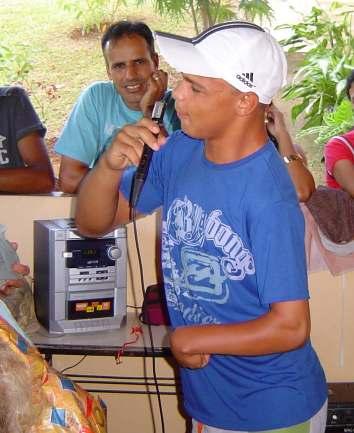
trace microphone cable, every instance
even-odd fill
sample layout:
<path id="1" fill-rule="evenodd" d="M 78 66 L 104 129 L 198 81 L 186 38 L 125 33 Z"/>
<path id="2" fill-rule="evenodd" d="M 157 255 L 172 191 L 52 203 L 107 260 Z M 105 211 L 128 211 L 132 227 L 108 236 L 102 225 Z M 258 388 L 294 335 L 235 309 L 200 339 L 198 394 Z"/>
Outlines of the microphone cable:
<path id="1" fill-rule="evenodd" d="M 162 433 L 165 433 L 165 422 L 164 417 L 161 397 L 160 390 L 157 377 L 156 366 L 156 355 L 151 326 L 152 325 L 148 324 L 149 338 L 151 348 L 152 364 L 153 381 L 155 386 L 158 403 L 159 411 L 161 426 Z M 138 237 L 136 221 L 136 211 L 135 207 L 130 209 L 130 218 L 133 224 L 133 228 L 135 244 L 138 258 L 138 262 L 141 286 L 143 297 L 144 298 L 146 293 L 145 288 L 143 269 L 141 254 Z"/>
<path id="2" fill-rule="evenodd" d="M 145 287 L 141 254 L 139 244 L 136 221 L 136 206 L 148 173 L 153 151 L 148 145 L 144 144 L 142 155 L 134 176 L 131 191 L 129 202 L 130 208 L 130 219 L 133 223 L 134 238 L 136 247 L 141 284 L 142 293 L 144 298 L 146 294 Z M 156 354 L 153 339 L 151 325 L 148 324 L 149 337 L 151 346 L 152 364 L 153 376 L 158 402 L 162 433 L 165 433 L 165 425 L 161 397 L 156 370 Z M 166 108 L 171 95 L 167 94 L 162 100 L 155 102 L 152 113 L 151 119 L 159 125 L 163 125 L 163 119 Z"/>

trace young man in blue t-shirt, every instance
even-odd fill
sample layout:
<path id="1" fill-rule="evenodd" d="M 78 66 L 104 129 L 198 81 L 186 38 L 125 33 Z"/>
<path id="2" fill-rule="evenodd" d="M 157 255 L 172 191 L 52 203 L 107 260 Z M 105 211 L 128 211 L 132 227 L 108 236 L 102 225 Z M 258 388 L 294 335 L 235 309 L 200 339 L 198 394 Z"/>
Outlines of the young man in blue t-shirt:
<path id="1" fill-rule="evenodd" d="M 267 107 L 286 79 L 287 67 L 283 51 L 272 36 L 253 23 L 231 22 L 212 27 L 194 39 L 159 33 L 157 39 L 162 56 L 183 75 L 173 94 L 182 130 L 173 134 L 167 141 L 159 134 L 159 127 L 148 119 L 122 129 L 83 184 L 79 196 L 76 221 L 81 233 L 94 236 L 107 232 L 118 224 L 129 220 L 128 199 L 134 171 L 128 167 L 138 164 L 144 142 L 155 150 L 144 186 L 137 204 L 137 211 L 142 214 L 149 213 L 161 205 L 163 209 L 162 240 L 162 262 L 166 298 L 173 330 L 170 337 L 171 350 L 181 368 L 184 404 L 193 421 L 193 433 L 225 433 L 281 430 L 287 433 L 323 433 L 326 425 L 327 389 L 324 373 L 310 341 L 310 320 L 304 242 L 304 222 L 292 183 L 284 163 L 268 137 L 264 120 Z"/>
<path id="2" fill-rule="evenodd" d="M 150 117 L 154 102 L 168 96 L 167 85 L 167 74 L 159 68 L 159 59 L 154 47 L 154 41 L 152 33 L 148 26 L 141 22 L 121 21 L 111 25 L 103 35 L 101 43 L 109 81 L 96 82 L 91 85 L 81 94 L 70 115 L 55 146 L 56 152 L 62 155 L 59 175 L 60 187 L 64 192 L 72 193 L 76 192 L 81 181 L 90 168 L 94 166 L 102 153 L 112 142 L 118 131 L 127 124 L 135 123 L 144 116 Z M 174 101 L 169 97 L 164 122 L 167 132 L 170 133 L 179 128 L 180 124 L 174 110 Z"/>

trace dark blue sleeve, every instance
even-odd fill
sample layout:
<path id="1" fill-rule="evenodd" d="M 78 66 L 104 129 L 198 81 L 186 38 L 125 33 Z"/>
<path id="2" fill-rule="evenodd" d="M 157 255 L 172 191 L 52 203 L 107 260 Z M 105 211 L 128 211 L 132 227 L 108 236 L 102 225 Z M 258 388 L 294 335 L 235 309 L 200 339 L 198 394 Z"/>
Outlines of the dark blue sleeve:
<path id="1" fill-rule="evenodd" d="M 16 108 L 14 111 L 14 123 L 16 131 L 16 140 L 18 141 L 22 138 L 30 133 L 34 132 L 38 132 L 41 137 L 45 137 L 46 129 L 43 124 L 40 120 L 29 98 L 24 90 L 20 88 L 13 88 L 15 89 L 10 91 L 15 93 L 17 97 Z"/>

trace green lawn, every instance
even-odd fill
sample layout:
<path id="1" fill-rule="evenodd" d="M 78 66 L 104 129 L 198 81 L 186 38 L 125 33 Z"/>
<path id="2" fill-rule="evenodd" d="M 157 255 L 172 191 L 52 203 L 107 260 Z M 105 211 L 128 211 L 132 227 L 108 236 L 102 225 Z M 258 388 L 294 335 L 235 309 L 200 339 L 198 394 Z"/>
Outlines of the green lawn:
<path id="1" fill-rule="evenodd" d="M 78 22 L 60 8 L 55 0 L 0 0 L 0 33 L 1 41 L 11 47 L 17 44 L 26 44 L 33 68 L 28 77 L 32 91 L 31 97 L 35 106 L 48 128 L 47 139 L 48 148 L 56 171 L 57 171 L 58 159 L 52 151 L 52 145 L 59 133 L 67 116 L 79 94 L 89 83 L 106 78 L 105 66 L 100 49 L 100 40 L 101 34 L 96 33 L 83 37 L 78 29 Z M 156 16 L 151 7 L 138 8 L 132 5 L 136 2 L 131 0 L 128 7 L 121 7 L 115 20 L 130 18 L 144 20 L 154 29 L 176 32 L 183 34 L 193 34 L 193 27 L 191 22 L 177 23 L 172 20 Z M 308 154 L 310 167 L 318 183 L 322 180 L 321 150 L 311 145 L 311 140 L 301 142 Z M 282 109 L 288 114 L 290 107 L 286 104 L 281 103 Z M 291 126 L 291 132 L 295 135 L 296 129 Z M 175 79 L 172 74 L 172 84 Z"/>

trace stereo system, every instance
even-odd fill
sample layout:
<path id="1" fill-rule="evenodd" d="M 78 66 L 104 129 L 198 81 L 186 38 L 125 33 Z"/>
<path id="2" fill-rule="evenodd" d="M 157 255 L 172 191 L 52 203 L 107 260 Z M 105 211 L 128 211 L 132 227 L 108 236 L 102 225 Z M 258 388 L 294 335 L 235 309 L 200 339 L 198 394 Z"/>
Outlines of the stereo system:
<path id="1" fill-rule="evenodd" d="M 36 314 L 39 321 L 51 334 L 86 332 L 119 328 L 126 316 L 127 248 L 126 243 L 126 227 L 120 227 L 104 236 L 97 238 L 88 238 L 80 236 L 72 219 L 34 220 L 34 295 Z"/>

